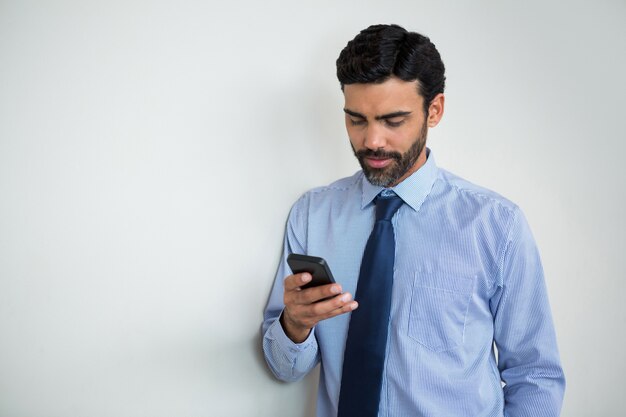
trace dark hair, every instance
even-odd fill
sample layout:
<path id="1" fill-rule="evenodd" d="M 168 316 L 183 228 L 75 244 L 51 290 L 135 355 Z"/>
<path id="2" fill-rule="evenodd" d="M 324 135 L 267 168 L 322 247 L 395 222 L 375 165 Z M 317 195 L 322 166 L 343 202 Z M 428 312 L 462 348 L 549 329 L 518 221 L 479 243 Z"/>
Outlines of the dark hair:
<path id="1" fill-rule="evenodd" d="M 431 101 L 438 93 L 443 93 L 445 85 L 445 68 L 438 51 L 429 38 L 415 32 L 409 32 L 400 26 L 393 25 L 373 25 L 361 31 L 341 52 L 336 62 L 337 68 L 337 76 L 343 89 L 344 85 L 358 83 L 381 83 L 393 76 L 405 81 L 418 81 L 418 92 L 424 99 L 424 106 L 426 114 Z"/>

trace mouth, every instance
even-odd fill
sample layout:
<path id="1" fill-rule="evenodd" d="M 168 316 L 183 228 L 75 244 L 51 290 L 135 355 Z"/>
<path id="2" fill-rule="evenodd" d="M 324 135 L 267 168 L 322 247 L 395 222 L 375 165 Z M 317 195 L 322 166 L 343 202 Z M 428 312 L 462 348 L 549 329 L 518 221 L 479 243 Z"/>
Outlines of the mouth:
<path id="1" fill-rule="evenodd" d="M 393 160 L 393 158 L 368 157 L 364 158 L 368 166 L 375 169 L 380 169 L 384 168 L 390 164 Z"/>

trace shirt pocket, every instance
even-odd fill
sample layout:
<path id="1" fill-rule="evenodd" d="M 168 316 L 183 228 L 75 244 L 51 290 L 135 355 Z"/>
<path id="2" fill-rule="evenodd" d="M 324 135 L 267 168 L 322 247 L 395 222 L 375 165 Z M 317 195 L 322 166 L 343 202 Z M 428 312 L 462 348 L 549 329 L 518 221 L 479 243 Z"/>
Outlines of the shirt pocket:
<path id="1" fill-rule="evenodd" d="M 475 277 L 467 277 L 453 276 L 444 272 L 417 272 L 414 278 L 411 300 L 408 332 L 408 336 L 429 349 L 439 352 L 449 350 L 463 344 L 466 318 L 468 308 L 472 295 Z"/>

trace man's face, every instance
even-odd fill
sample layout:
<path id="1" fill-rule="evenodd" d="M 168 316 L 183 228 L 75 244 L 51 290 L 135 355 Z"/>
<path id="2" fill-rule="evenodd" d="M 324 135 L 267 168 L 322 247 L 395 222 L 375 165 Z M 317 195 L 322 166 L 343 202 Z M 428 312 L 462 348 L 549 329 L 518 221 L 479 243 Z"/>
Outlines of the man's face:
<path id="1" fill-rule="evenodd" d="M 350 84 L 344 86 L 345 116 L 347 130 L 353 150 L 369 182 L 375 185 L 386 187 L 395 186 L 422 166 L 426 160 L 425 146 L 428 128 L 423 108 L 423 97 L 419 95 L 417 81 L 407 82 L 393 77 L 381 84 Z"/>

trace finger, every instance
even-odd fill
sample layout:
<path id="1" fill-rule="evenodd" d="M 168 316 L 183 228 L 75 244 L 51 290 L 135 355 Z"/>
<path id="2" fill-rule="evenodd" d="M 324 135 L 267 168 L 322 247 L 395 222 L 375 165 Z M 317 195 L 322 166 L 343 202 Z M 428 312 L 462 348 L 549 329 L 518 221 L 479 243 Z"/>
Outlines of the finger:
<path id="1" fill-rule="evenodd" d="M 293 304 L 285 307 L 285 311 L 294 324 L 301 327 L 310 328 L 314 327 L 319 321 L 334 317 L 338 315 L 350 312 L 354 310 L 358 307 L 358 303 L 352 299 L 351 293 L 344 293 L 336 296 L 328 300 L 316 303 L 304 305 Z"/>
<path id="2" fill-rule="evenodd" d="M 326 318 L 330 314 L 335 311 L 343 308 L 350 303 L 353 302 L 352 297 L 350 293 L 343 293 L 326 300 L 311 304 L 307 312 L 309 314 L 316 319 L 319 320 Z"/>
<path id="3" fill-rule="evenodd" d="M 311 273 L 303 273 L 291 275 L 285 278 L 284 283 L 284 291 L 293 291 L 306 284 L 312 280 Z"/>
<path id="4" fill-rule="evenodd" d="M 339 296 L 333 297 L 333 299 L 320 303 L 315 304 L 316 308 L 320 304 L 327 303 L 327 306 L 324 308 L 320 306 L 318 313 L 315 317 L 315 320 L 319 321 L 324 320 L 343 314 L 348 313 L 358 308 L 358 302 L 354 301 L 349 293 L 346 293 Z"/>
<path id="5" fill-rule="evenodd" d="M 342 287 L 338 284 L 334 283 L 332 284 L 328 284 L 306 289 L 293 294 L 295 302 L 299 304 L 309 304 L 318 302 L 327 298 L 333 297 L 342 293 Z"/>
<path id="6" fill-rule="evenodd" d="M 299 303 L 292 300 L 300 294 L 300 292 L 292 292 L 285 296 L 286 300 L 285 309 L 288 313 L 289 317 L 303 325 L 318 321 L 327 315 L 331 311 L 338 309 L 351 300 L 351 294 L 343 294 L 337 295 L 325 301 L 314 303 Z"/>
<path id="7" fill-rule="evenodd" d="M 341 307 L 337 309 L 333 310 L 326 315 L 327 316 L 322 319 L 324 320 L 343 314 L 351 312 L 358 308 L 358 302 L 354 301 L 345 304 Z"/>

